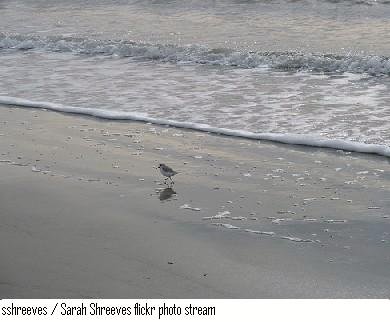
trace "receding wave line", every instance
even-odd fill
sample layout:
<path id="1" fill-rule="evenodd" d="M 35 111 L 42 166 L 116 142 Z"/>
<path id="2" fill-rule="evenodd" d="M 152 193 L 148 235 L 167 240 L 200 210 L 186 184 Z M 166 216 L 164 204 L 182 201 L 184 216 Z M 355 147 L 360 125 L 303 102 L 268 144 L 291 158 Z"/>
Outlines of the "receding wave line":
<path id="1" fill-rule="evenodd" d="M 344 55 L 304 53 L 296 52 L 251 52 L 220 48 L 212 49 L 205 46 L 197 45 L 178 46 L 172 45 L 140 43 L 124 40 L 101 40 L 58 36 L 44 37 L 32 35 L 19 35 L 0 33 L 0 49 L 29 50 L 36 49 L 54 52 L 68 52 L 78 54 L 116 56 L 176 63 L 190 63 L 238 67 L 243 68 L 253 68 L 262 67 L 280 70 L 304 71 L 342 73 L 342 72 L 365 73 L 372 75 L 390 75 L 390 57 L 370 55 Z"/>
<path id="2" fill-rule="evenodd" d="M 34 108 L 45 109 L 60 112 L 86 115 L 111 120 L 123 120 L 147 122 L 162 125 L 168 125 L 173 127 L 190 129 L 210 133 L 256 140 L 264 140 L 277 142 L 287 144 L 337 149 L 354 152 L 375 154 L 383 156 L 390 157 L 390 147 L 383 145 L 361 143 L 338 139 L 330 139 L 312 135 L 292 134 L 264 133 L 253 132 L 223 128 L 219 128 L 204 124 L 189 122 L 176 121 L 167 119 L 153 118 L 139 113 L 103 110 L 94 108 L 78 107 L 65 105 L 56 103 L 35 101 L 13 97 L 5 96 L 0 96 L 0 104 L 18 106 L 28 108 Z"/>

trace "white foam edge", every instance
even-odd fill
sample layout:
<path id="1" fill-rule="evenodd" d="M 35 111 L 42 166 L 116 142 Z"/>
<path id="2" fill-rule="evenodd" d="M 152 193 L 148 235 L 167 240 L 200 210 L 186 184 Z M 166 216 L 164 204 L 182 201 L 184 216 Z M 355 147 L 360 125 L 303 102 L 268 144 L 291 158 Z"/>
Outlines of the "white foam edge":
<path id="1" fill-rule="evenodd" d="M 256 140 L 264 140 L 287 144 L 336 149 L 340 150 L 363 153 L 376 154 L 381 156 L 390 157 L 390 147 L 378 144 L 370 144 L 338 139 L 331 139 L 313 135 L 299 134 L 261 133 L 247 131 L 213 127 L 207 124 L 177 121 L 150 117 L 134 112 L 112 111 L 93 108 L 69 106 L 57 103 L 37 101 L 7 96 L 0 96 L 0 104 L 7 105 L 12 105 L 27 108 L 32 108 L 45 109 L 59 112 L 86 115 L 111 120 L 127 120 L 145 122 L 156 124 L 188 129 L 229 136 L 238 137 Z"/>

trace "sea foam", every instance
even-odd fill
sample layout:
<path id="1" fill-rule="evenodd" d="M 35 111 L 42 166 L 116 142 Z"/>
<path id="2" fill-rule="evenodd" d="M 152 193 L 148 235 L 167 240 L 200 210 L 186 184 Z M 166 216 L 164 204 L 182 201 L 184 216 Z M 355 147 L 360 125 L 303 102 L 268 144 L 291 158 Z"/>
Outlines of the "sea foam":
<path id="1" fill-rule="evenodd" d="M 57 103 L 36 101 L 13 97 L 5 96 L 0 96 L 0 104 L 18 106 L 28 108 L 34 108 L 45 109 L 60 112 L 87 115 L 99 118 L 114 120 L 125 120 L 147 122 L 156 124 L 189 129 L 216 134 L 258 140 L 264 140 L 294 145 L 300 145 L 335 149 L 363 153 L 375 154 L 383 156 L 390 157 L 390 147 L 378 144 L 369 144 L 338 139 L 331 139 L 314 135 L 300 134 L 295 134 L 263 133 L 215 127 L 205 124 L 190 122 L 184 122 L 166 119 L 149 117 L 140 113 L 116 111 L 112 111 L 94 108 L 70 106 Z"/>
<path id="2" fill-rule="evenodd" d="M 155 44 L 125 40 L 106 40 L 58 36 L 43 36 L 0 33 L 0 49 L 17 50 L 30 50 L 34 49 L 52 52 L 68 52 L 76 54 L 95 55 L 100 55 L 162 61 L 176 63 L 191 63 L 211 65 L 230 66 L 242 68 L 270 68 L 280 70 L 310 71 L 330 73 L 341 73 L 345 72 L 358 73 L 364 73 L 372 75 L 390 75 L 390 57 L 374 55 L 344 55 L 292 52 L 262 52 L 228 49 L 230 48 L 210 48 L 206 46 L 196 45 L 179 46 L 166 44 Z"/>

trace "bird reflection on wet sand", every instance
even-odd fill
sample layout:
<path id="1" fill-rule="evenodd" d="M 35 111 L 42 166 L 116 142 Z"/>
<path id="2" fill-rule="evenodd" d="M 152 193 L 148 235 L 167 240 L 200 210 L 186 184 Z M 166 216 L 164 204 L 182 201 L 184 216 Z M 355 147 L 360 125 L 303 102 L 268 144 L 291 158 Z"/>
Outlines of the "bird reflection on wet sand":
<path id="1" fill-rule="evenodd" d="M 162 201 L 166 200 L 170 198 L 174 195 L 176 195 L 176 193 L 171 187 L 167 187 L 169 188 L 166 188 L 160 192 L 159 197 L 160 201 Z"/>

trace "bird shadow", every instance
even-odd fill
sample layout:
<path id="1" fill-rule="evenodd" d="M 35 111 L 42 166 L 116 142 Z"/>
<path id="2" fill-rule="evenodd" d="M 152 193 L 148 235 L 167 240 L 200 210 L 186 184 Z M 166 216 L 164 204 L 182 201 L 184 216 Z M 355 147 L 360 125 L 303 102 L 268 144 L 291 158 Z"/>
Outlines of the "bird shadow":
<path id="1" fill-rule="evenodd" d="M 177 194 L 176 191 L 173 190 L 172 187 L 167 187 L 159 193 L 159 199 L 160 201 L 164 201 L 170 199 L 172 196 Z"/>

